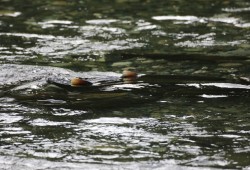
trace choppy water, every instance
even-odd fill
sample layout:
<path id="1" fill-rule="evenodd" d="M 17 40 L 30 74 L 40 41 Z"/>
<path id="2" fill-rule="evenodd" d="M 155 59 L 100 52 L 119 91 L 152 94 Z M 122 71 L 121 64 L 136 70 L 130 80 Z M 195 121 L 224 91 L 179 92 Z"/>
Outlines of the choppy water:
<path id="1" fill-rule="evenodd" d="M 159 2 L 155 1 L 123 0 L 103 1 L 69 1 L 65 0 L 39 1 L 0 0 L 0 156 L 1 168 L 11 169 L 195 169 L 205 168 L 250 169 L 250 163 L 250 64 L 250 18 L 249 20 L 250 4 L 247 0 L 236 0 L 178 1 L 172 0 Z M 47 78 L 57 78 L 65 80 L 78 76 L 85 77 L 94 82 L 94 87 L 75 91 L 59 88 L 46 83 Z M 122 68 L 135 67 L 140 75 L 137 80 L 129 81 L 120 79 Z"/>

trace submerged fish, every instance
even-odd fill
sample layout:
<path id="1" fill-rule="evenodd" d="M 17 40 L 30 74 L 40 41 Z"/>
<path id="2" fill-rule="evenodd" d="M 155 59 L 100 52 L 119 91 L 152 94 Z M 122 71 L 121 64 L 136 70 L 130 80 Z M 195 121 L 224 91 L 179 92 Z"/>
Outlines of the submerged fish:
<path id="1" fill-rule="evenodd" d="M 47 79 L 47 83 L 52 84 L 65 89 L 70 90 L 80 90 L 88 88 L 93 88 L 97 87 L 99 88 L 107 86 L 116 85 L 120 84 L 124 82 L 130 83 L 132 82 L 138 77 L 136 72 L 133 70 L 129 69 L 125 69 L 122 74 L 122 75 L 118 77 L 116 76 L 107 76 L 106 79 L 104 74 L 103 77 L 101 79 L 97 77 L 96 78 L 92 77 L 91 79 L 89 78 L 87 78 L 75 77 L 69 80 L 62 79 L 53 77 L 54 78 L 49 78 Z M 92 79 L 95 82 L 91 82 Z"/>
<path id="2" fill-rule="evenodd" d="M 131 89 L 152 88 L 152 87 L 175 86 L 178 84 L 195 83 L 202 83 L 219 82 L 223 82 L 226 80 L 222 78 L 212 77 L 191 76 L 165 75 L 139 75 L 135 72 L 130 70 L 125 70 L 122 75 L 118 76 L 110 76 L 103 74 L 101 78 L 99 77 L 91 77 L 83 78 L 77 77 L 70 79 L 55 78 L 55 77 L 47 79 L 47 83 L 51 84 L 64 89 L 71 91 L 85 91 L 98 89 L 104 91 L 125 90 Z"/>

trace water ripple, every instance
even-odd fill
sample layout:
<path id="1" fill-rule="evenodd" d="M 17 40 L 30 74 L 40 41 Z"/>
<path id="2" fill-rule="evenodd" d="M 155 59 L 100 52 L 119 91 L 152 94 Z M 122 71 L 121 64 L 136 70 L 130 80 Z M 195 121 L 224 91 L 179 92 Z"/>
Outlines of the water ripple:
<path id="1" fill-rule="evenodd" d="M 16 17 L 22 14 L 21 12 L 15 11 L 0 11 L 0 18 L 2 16 L 15 17 Z"/>
<path id="2" fill-rule="evenodd" d="M 62 26 L 63 25 L 70 25 L 74 23 L 72 21 L 62 20 L 48 20 L 50 21 L 38 22 L 38 24 L 42 26 L 43 29 L 54 27 L 58 26 L 58 25 Z"/>
<path id="3" fill-rule="evenodd" d="M 106 25 L 116 22 L 118 22 L 118 20 L 114 19 L 96 19 L 94 20 L 87 20 L 86 23 L 96 25 Z"/>
<path id="4" fill-rule="evenodd" d="M 239 18 L 232 17 L 228 17 L 224 16 L 225 17 L 219 17 L 219 16 L 207 18 L 205 17 L 187 16 L 153 16 L 152 19 L 159 21 L 179 21 L 174 23 L 179 24 L 191 24 L 196 22 L 201 23 L 209 23 L 214 22 L 227 24 L 231 24 L 235 26 L 235 27 L 239 27 L 244 28 L 249 27 L 250 23 L 243 21 Z"/>
<path id="5" fill-rule="evenodd" d="M 29 122 L 32 126 L 46 126 L 44 127 L 49 126 L 59 126 L 71 124 L 71 122 L 59 122 L 51 121 L 39 118 L 40 119 L 36 119 Z"/>
<path id="6" fill-rule="evenodd" d="M 235 13 L 240 12 L 250 11 L 250 7 L 246 7 L 242 8 L 223 8 L 222 11 L 228 12 L 232 12 L 234 13 L 237 12 Z"/>

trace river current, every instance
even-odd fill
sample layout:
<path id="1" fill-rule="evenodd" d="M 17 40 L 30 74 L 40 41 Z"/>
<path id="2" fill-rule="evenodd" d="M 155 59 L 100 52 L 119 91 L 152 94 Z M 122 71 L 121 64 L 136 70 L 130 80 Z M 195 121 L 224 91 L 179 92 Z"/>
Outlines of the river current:
<path id="1" fill-rule="evenodd" d="M 250 3 L 246 0 L 201 0 L 189 1 L 167 0 L 169 1 L 143 0 L 81 0 L 77 1 L 63 0 L 0 0 L 0 167 L 6 169 L 177 169 L 250 169 L 250 55 Z M 85 77 L 94 84 L 91 88 L 61 88 L 46 82 L 50 79 L 67 82 L 74 77 Z M 128 80 L 120 77 L 124 68 L 134 68 L 139 75 L 137 79 Z"/>

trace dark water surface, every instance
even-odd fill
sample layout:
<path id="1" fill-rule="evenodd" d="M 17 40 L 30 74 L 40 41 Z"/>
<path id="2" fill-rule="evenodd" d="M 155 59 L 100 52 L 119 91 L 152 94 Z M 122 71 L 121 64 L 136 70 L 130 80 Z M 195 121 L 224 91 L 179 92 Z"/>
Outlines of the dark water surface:
<path id="1" fill-rule="evenodd" d="M 197 0 L 193 1 L 179 0 L 158 1 L 154 0 L 80 0 L 76 1 L 64 0 L 0 0 L 0 165 L 6 169 L 151 169 L 222 169 L 250 169 L 250 19 L 250 2 L 246 0 Z M 77 76 L 87 78 L 94 83 L 94 87 L 77 90 L 58 88 L 47 83 L 46 78 L 59 79 L 65 81 Z M 141 76 L 137 80 L 129 81 L 120 79 L 122 69 L 133 66 Z"/>

